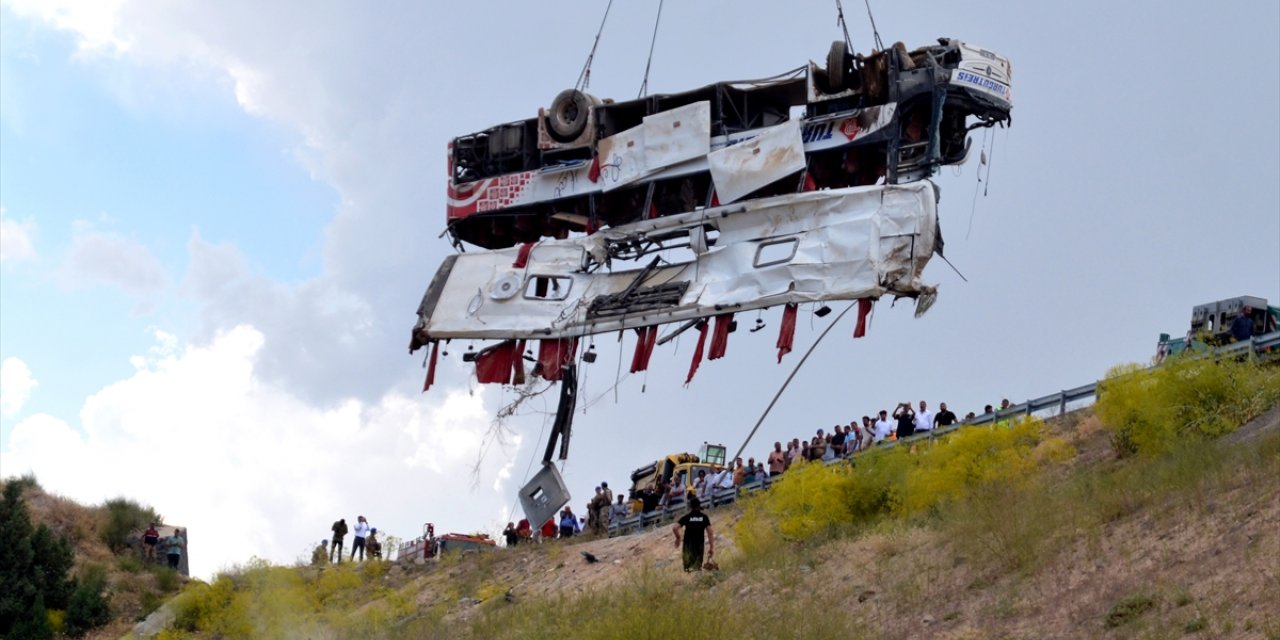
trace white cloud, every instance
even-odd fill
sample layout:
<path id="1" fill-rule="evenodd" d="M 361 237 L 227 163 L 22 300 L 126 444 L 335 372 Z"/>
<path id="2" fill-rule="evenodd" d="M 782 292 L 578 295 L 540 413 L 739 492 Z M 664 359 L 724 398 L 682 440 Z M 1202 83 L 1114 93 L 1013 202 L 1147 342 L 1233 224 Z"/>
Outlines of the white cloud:
<path id="1" fill-rule="evenodd" d="M 333 520 L 363 514 L 380 530 L 405 537 L 414 535 L 426 518 L 456 524 L 487 521 L 512 491 L 501 484 L 469 491 L 457 481 L 468 476 L 489 425 L 482 394 L 442 393 L 430 405 L 411 390 L 389 392 L 375 403 L 348 401 L 327 409 L 312 408 L 285 389 L 258 378 L 253 362 L 264 347 L 264 334 L 246 325 L 218 335 L 208 346 L 174 348 L 167 335 L 159 334 L 157 348 L 134 362 L 141 367 L 129 378 L 110 384 L 87 399 L 79 413 L 79 428 L 46 413 L 29 417 L 15 425 L 2 465 L 7 476 L 33 471 L 44 486 L 91 504 L 120 494 L 155 506 L 169 522 L 190 527 L 192 572 L 202 576 L 255 556 L 288 563 L 325 536 Z M 509 477 L 509 464 L 496 454 L 482 465 L 481 477 Z"/>
<path id="2" fill-rule="evenodd" d="M 124 0 L 4 0 L 4 4 L 13 10 L 16 15 L 38 18 L 61 29 L 73 31 L 80 35 L 80 49 L 112 52 L 127 50 L 128 43 L 120 39 L 117 31 L 119 11 Z"/>
<path id="3" fill-rule="evenodd" d="M 292 153 L 306 169 L 338 190 L 342 201 L 326 232 L 323 274 L 298 286 L 284 286 L 250 270 L 232 247 L 194 248 L 190 291 L 203 307 L 204 338 L 245 321 L 269 336 L 263 356 L 263 375 L 313 400 L 353 397 L 369 402 L 402 378 L 412 361 L 399 355 L 400 366 L 386 366 L 407 345 L 413 310 L 435 263 L 448 247 L 442 242 L 425 243 L 438 235 L 444 220 L 421 215 L 423 203 L 442 201 L 443 179 L 425 181 L 424 149 L 435 149 L 436 166 L 443 163 L 444 122 L 430 113 L 452 81 L 431 60 L 449 48 L 433 39 L 440 36 L 435 6 L 411 4 L 393 11 L 370 12 L 340 5 L 316 7 L 308 3 L 151 3 L 127 0 L 100 5 L 59 0 L 51 3 L 20 1 L 12 5 L 16 13 L 76 34 L 84 53 L 118 56 L 120 67 L 144 74 L 215 75 L 246 113 L 296 130 L 300 142 Z M 114 272 L 102 273 L 96 260 L 80 277 L 109 277 L 136 290 L 164 282 L 142 261 L 121 263 Z"/>
<path id="4" fill-rule="evenodd" d="M 9 357 L 0 362 L 0 415 L 10 417 L 19 413 L 29 398 L 32 392 L 39 384 L 25 362 L 16 357 Z"/>
<path id="5" fill-rule="evenodd" d="M 17 221 L 4 216 L 6 210 L 0 205 L 0 263 L 13 263 L 37 258 L 37 253 L 34 246 L 33 239 L 36 229 L 35 221 L 29 220 Z"/>
<path id="6" fill-rule="evenodd" d="M 97 283 L 115 286 L 132 295 L 138 296 L 153 293 L 165 287 L 168 281 L 168 276 L 157 258 L 143 245 L 135 240 L 113 232 L 89 232 L 76 234 L 69 252 L 59 272 L 60 279 L 70 287 L 79 287 Z"/>

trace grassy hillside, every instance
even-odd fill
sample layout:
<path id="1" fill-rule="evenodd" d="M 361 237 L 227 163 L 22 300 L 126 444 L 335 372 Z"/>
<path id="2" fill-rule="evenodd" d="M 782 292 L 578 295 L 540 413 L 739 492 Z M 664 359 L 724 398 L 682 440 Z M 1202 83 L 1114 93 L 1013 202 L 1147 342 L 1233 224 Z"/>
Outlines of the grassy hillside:
<path id="1" fill-rule="evenodd" d="M 962 429 L 950 437 L 860 455 L 853 463 L 794 467 L 769 491 L 712 512 L 721 571 L 684 574 L 668 528 L 620 538 L 558 542 L 416 564 L 372 563 L 320 567 L 278 566 L 255 560 L 206 582 L 192 581 L 154 616 L 149 627 L 162 638 L 610 638 L 730 637 L 737 638 L 1280 638 L 1280 390 L 1280 370 L 1246 363 L 1176 362 L 1148 374 L 1120 367 L 1106 381 L 1097 407 L 1058 419 Z M 106 571 L 114 620 L 92 637 L 119 637 L 179 586 L 177 576 L 145 568 L 130 555 L 110 549 L 127 501 L 87 509 L 43 492 L 34 482 L 24 481 L 33 519 L 71 537 L 76 547 L 76 572 Z M 587 564 L 581 551 L 600 559 Z"/>
<path id="2" fill-rule="evenodd" d="M 159 515 L 131 500 L 118 498 L 99 506 L 84 506 L 63 497 L 46 492 L 33 477 L 7 479 L 0 486 L 17 485 L 21 487 L 21 505 L 33 527 L 45 526 L 55 537 L 69 541 L 72 553 L 70 576 L 77 584 L 102 584 L 101 599 L 106 605 L 105 624 L 83 631 L 69 624 L 68 609 L 51 608 L 47 613 L 52 637 L 118 638 L 127 633 L 134 624 L 181 591 L 183 578 L 166 567 L 142 563 L 135 549 L 128 546 L 136 529 Z M 28 637 L 29 629 L 10 632 L 10 637 Z"/>
<path id="3" fill-rule="evenodd" d="M 1244 363 L 1178 362 L 1150 374 L 1119 367 L 1107 381 L 1097 408 L 1050 421 L 961 430 L 947 439 L 861 455 L 855 465 L 810 465 L 794 469 L 771 491 L 712 512 L 721 571 L 684 574 L 668 529 L 619 538 L 538 545 L 417 565 L 369 564 L 319 568 L 251 564 L 207 584 L 192 584 L 173 604 L 175 623 L 159 635 L 166 638 L 200 637 L 417 638 L 650 638 L 693 637 L 804 638 L 1162 638 L 1203 637 L 1280 638 L 1280 377 L 1280 370 Z M 582 550 L 601 559 L 588 565 Z"/>

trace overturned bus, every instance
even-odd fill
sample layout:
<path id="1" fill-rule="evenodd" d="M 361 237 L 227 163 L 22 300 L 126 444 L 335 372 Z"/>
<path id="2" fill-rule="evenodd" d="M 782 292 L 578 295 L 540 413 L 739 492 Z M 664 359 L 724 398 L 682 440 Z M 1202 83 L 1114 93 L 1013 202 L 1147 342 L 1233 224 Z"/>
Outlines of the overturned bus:
<path id="1" fill-rule="evenodd" d="M 757 81 L 719 83 L 684 93 L 657 95 L 625 102 L 601 102 L 570 89 L 535 118 L 498 126 L 452 141 L 449 156 L 448 229 L 460 251 L 440 265 L 420 303 L 409 351 L 431 345 L 425 388 L 432 384 L 440 342 L 455 339 L 499 340 L 498 344 L 465 355 L 481 383 L 522 383 L 528 359 L 534 374 L 554 381 L 575 358 L 591 359 L 578 342 L 586 336 L 629 328 L 638 332 L 631 372 L 646 370 L 653 348 L 694 327 L 699 335 L 687 380 L 691 380 L 705 352 L 711 361 L 723 356 L 736 312 L 784 306 L 778 341 L 779 359 L 791 350 L 798 304 L 839 300 L 858 301 L 856 337 L 862 335 L 874 301 L 886 295 L 916 299 L 918 315 L 930 307 L 937 291 L 921 279 L 926 264 L 943 246 L 937 215 L 938 189 L 928 178 L 939 166 L 963 163 L 969 148 L 968 131 L 1010 122 L 1010 61 L 991 51 L 949 38 L 938 44 L 909 51 L 900 44 L 869 56 L 850 55 L 841 41 L 833 44 L 824 67 L 813 63 L 782 76 Z M 671 322 L 679 326 L 660 339 L 657 328 Z M 467 252 L 464 244 L 488 250 Z"/>
<path id="2" fill-rule="evenodd" d="M 900 44 L 868 56 L 849 54 L 843 42 L 833 43 L 824 67 L 813 62 L 781 76 L 741 82 L 720 82 L 686 92 L 654 95 L 622 102 L 602 101 L 576 90 L 565 90 L 534 118 L 499 125 L 454 139 L 449 145 L 447 228 L 455 243 L 492 249 L 539 241 L 749 199 L 811 190 L 912 182 L 928 176 L 939 166 L 962 163 L 967 155 L 969 130 L 1010 122 L 1011 66 L 1007 58 L 983 48 L 944 37 L 937 44 L 910 51 Z M 772 156 L 761 155 L 766 150 L 742 144 L 761 137 L 773 137 Z"/>

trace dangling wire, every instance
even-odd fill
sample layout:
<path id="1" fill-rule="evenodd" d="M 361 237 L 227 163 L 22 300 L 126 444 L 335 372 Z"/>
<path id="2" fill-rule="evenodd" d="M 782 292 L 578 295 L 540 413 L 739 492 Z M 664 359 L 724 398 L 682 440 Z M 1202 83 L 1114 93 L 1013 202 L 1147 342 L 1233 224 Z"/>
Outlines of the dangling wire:
<path id="1" fill-rule="evenodd" d="M 966 234 L 966 241 L 970 238 L 974 219 L 976 211 L 976 203 L 984 181 L 983 176 L 983 168 L 987 166 L 988 160 L 987 146 L 988 142 L 989 129 L 984 128 L 983 133 L 983 140 L 980 146 L 980 152 L 979 163 L 975 173 L 976 178 L 975 189 L 971 205 L 971 213 Z"/>
<path id="2" fill-rule="evenodd" d="M 594 40 L 593 44 L 577 82 L 575 84 L 575 89 L 582 90 L 587 89 L 589 85 L 591 65 L 598 46 L 599 41 L 609 13 L 613 0 L 609 0 L 599 28 Z"/>
<path id="3" fill-rule="evenodd" d="M 643 80 L 639 92 L 638 97 L 642 97 L 646 95 L 650 70 L 654 48 L 664 1 L 660 0 L 655 22 L 652 38 Z"/>
<path id="4" fill-rule="evenodd" d="M 837 8 L 838 20 L 838 24 L 842 29 L 848 53 L 853 53 L 853 47 L 844 14 L 841 0 L 835 0 Z"/>
<path id="5" fill-rule="evenodd" d="M 801 358 L 772 399 L 736 453 L 731 459 L 740 457 L 782 394 L 786 389 L 812 353 L 836 324 L 857 304 L 856 301 L 851 303 L 833 319 L 829 326 L 822 332 Z"/>
<path id="6" fill-rule="evenodd" d="M 866 5 L 869 20 L 873 29 L 873 33 L 877 49 L 878 50 L 883 51 L 884 47 L 877 29 L 871 9 L 869 5 L 869 0 L 864 0 L 864 4 Z"/>

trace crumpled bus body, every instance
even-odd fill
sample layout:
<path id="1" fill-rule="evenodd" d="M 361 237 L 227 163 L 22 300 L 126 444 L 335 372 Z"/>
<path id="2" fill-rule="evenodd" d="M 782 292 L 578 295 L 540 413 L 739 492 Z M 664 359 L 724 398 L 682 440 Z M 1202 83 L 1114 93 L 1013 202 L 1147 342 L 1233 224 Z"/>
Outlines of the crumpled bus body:
<path id="1" fill-rule="evenodd" d="M 412 348 L 440 339 L 556 339 L 698 319 L 717 315 L 787 304 L 834 300 L 877 299 L 886 294 L 913 298 L 934 293 L 919 277 L 940 240 L 937 227 L 936 188 L 929 180 L 902 185 L 857 187 L 790 194 L 642 221 L 563 240 L 546 240 L 524 247 L 452 255 L 440 268 L 422 300 Z M 633 267 L 623 270 L 608 268 L 624 261 Z"/>

